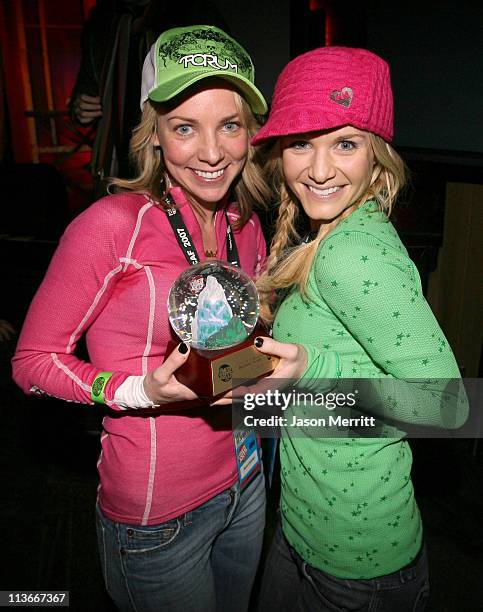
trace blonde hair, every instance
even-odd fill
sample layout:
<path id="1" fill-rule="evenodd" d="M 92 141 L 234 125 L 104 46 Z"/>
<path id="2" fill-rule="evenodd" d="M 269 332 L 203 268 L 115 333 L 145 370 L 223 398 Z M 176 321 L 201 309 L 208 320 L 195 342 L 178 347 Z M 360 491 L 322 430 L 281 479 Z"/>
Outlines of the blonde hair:
<path id="1" fill-rule="evenodd" d="M 321 225 L 315 239 L 308 243 L 300 244 L 301 237 L 297 230 L 297 223 L 300 207 L 298 200 L 285 184 L 282 167 L 281 151 L 279 141 L 271 150 L 265 169 L 269 183 L 277 195 L 279 210 L 274 236 L 272 240 L 266 271 L 257 281 L 262 307 L 262 317 L 267 321 L 273 320 L 273 307 L 277 290 L 281 290 L 296 286 L 305 297 L 309 274 L 319 245 L 336 226 L 355 209 L 369 199 L 375 200 L 381 210 L 389 216 L 397 196 L 405 182 L 406 171 L 404 162 L 395 150 L 379 136 L 369 133 L 370 141 L 374 155 L 375 162 L 369 187 L 364 195 L 349 209 L 329 223 Z"/>
<path id="2" fill-rule="evenodd" d="M 159 112 L 167 107 L 161 103 L 154 103 L 149 100 L 144 104 L 140 124 L 134 129 L 130 144 L 130 157 L 139 173 L 132 179 L 111 179 L 109 183 L 109 190 L 124 191 L 147 192 L 158 200 L 165 195 L 169 181 L 168 173 L 165 167 L 161 148 L 153 145 L 153 139 L 156 133 L 157 117 Z M 265 208 L 270 195 L 270 191 L 264 179 L 259 149 L 252 146 L 250 141 L 260 127 L 260 123 L 245 100 L 238 92 L 234 91 L 235 97 L 235 103 L 243 124 L 247 130 L 249 139 L 247 160 L 240 175 L 236 178 L 231 187 L 232 194 L 238 205 L 240 216 L 237 226 L 242 227 L 250 217 L 253 205 Z M 168 104 L 173 107 L 177 102 Z"/>

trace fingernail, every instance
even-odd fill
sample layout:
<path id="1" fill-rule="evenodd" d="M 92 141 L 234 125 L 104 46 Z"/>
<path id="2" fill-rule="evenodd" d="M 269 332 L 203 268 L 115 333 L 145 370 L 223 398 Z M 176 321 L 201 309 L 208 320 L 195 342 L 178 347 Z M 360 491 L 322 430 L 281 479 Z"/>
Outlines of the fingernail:
<path id="1" fill-rule="evenodd" d="M 259 337 L 256 337 L 254 341 L 254 345 L 258 348 L 262 347 L 264 342 L 263 338 Z"/>
<path id="2" fill-rule="evenodd" d="M 183 342 L 179 344 L 178 349 L 179 352 L 184 355 L 185 354 L 188 352 L 188 347 L 186 343 Z"/>

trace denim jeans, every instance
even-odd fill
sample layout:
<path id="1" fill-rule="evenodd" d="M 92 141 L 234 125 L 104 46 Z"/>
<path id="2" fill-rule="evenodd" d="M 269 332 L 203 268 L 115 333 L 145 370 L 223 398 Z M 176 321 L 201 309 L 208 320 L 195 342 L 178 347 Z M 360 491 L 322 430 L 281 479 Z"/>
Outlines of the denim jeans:
<path id="1" fill-rule="evenodd" d="M 424 546 L 414 565 L 387 575 L 371 579 L 354 580 L 338 578 L 308 565 L 288 543 L 279 524 L 265 566 L 258 605 L 259 612 L 348 612 L 421 612 L 425 609 L 429 596 L 428 568 L 426 551 Z"/>
<path id="2" fill-rule="evenodd" d="M 162 524 L 146 526 L 131 525 L 110 521 L 97 507 L 96 524 L 100 557 L 107 591 L 120 611 L 153 612 L 245 612 L 248 608 L 249 599 L 260 556 L 265 522 L 265 487 L 263 473 L 259 473 L 241 492 L 238 483 L 193 510 Z"/>

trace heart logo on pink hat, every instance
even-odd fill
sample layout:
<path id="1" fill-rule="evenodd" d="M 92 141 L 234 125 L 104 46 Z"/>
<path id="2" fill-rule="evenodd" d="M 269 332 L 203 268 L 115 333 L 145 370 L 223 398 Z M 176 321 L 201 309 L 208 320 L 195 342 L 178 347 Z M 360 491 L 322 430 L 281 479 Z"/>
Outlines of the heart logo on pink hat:
<path id="1" fill-rule="evenodd" d="M 331 92 L 330 97 L 333 101 L 346 107 L 350 106 L 353 96 L 353 92 L 352 88 L 348 87 L 344 87 L 340 90 L 335 90 Z"/>

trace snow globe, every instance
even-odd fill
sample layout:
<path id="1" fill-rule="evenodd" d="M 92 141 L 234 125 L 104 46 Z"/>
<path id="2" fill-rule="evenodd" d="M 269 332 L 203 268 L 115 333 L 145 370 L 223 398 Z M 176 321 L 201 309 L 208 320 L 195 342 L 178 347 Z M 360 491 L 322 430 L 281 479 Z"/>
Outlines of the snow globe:
<path id="1" fill-rule="evenodd" d="M 171 324 L 179 338 L 196 349 L 206 351 L 224 349 L 237 345 L 246 340 L 255 328 L 259 313 L 259 301 L 257 289 L 248 275 L 239 268 L 220 260 L 210 260 L 191 267 L 181 274 L 171 288 L 168 298 L 168 311 Z"/>
<path id="2" fill-rule="evenodd" d="M 236 385 L 264 376 L 273 370 L 273 358 L 257 351 L 253 344 L 254 337 L 258 334 L 264 335 L 268 333 L 258 321 L 259 309 L 259 299 L 257 289 L 248 275 L 239 268 L 221 260 L 209 260 L 190 267 L 179 276 L 171 287 L 168 297 L 168 312 L 171 325 L 180 340 L 190 345 L 191 349 L 188 359 L 175 373 L 177 380 L 190 387 L 201 397 L 212 398 L 231 389 Z M 174 350 L 175 344 L 168 348 Z"/>

